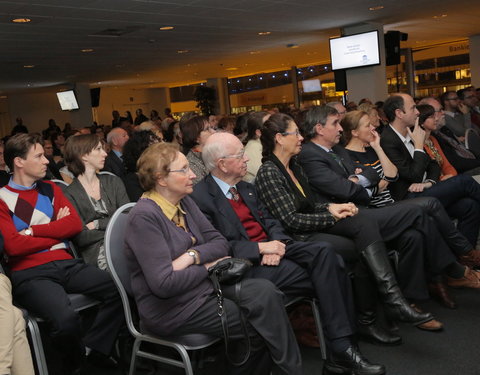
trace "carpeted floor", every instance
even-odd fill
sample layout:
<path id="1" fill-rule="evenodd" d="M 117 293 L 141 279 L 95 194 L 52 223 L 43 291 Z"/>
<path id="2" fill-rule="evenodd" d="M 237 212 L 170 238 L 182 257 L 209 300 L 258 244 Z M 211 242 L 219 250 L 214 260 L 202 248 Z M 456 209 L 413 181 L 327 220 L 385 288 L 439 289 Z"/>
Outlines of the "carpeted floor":
<path id="1" fill-rule="evenodd" d="M 445 327 L 444 331 L 438 333 L 422 331 L 412 326 L 404 324 L 400 325 L 400 333 L 403 339 L 403 344 L 395 347 L 383 347 L 361 342 L 360 346 L 362 351 L 370 361 L 385 364 L 388 375 L 480 375 L 480 290 L 453 290 L 452 292 L 460 307 L 456 310 L 451 310 L 444 308 L 434 301 L 430 301 L 420 304 L 423 310 L 433 313 L 436 318 L 444 323 Z M 317 350 L 302 348 L 305 374 L 321 374 L 320 356 Z"/>

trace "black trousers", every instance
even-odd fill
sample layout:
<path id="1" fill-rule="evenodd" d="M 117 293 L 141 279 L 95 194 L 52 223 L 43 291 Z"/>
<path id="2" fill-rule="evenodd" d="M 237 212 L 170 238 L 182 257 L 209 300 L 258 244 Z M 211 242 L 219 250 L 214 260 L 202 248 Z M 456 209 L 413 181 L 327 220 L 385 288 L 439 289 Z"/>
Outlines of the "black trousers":
<path id="1" fill-rule="evenodd" d="M 289 297 L 304 296 L 315 296 L 319 302 L 319 309 L 327 342 L 333 339 L 352 335 L 355 330 L 355 314 L 350 281 L 347 274 L 343 260 L 335 252 L 330 244 L 323 242 L 295 242 L 287 245 L 285 257 L 278 266 L 256 266 L 251 271 L 251 276 L 257 278 L 264 278 L 271 281 Z"/>
<path id="2" fill-rule="evenodd" d="M 121 300 L 117 290 L 109 274 L 95 267 L 85 264 L 81 259 L 72 259 L 52 262 L 24 270 L 12 272 L 11 276 L 15 301 L 32 313 L 49 323 L 51 337 L 64 353 L 78 357 L 84 353 L 83 342 L 87 346 L 106 355 L 110 355 L 119 332 L 125 323 Z M 87 295 L 101 301 L 99 310 L 91 327 L 82 339 L 82 329 L 79 315 L 72 309 L 67 293 L 79 293 Z"/>
<path id="3" fill-rule="evenodd" d="M 241 344 L 244 334 L 239 315 L 241 311 L 246 320 L 248 333 L 252 345 L 250 358 L 242 367 L 230 367 L 228 374 L 263 375 L 270 375 L 272 360 L 276 366 L 273 373 L 286 374 L 302 374 L 301 355 L 293 332 L 284 308 L 283 294 L 268 280 L 256 279 L 243 279 L 241 283 L 240 293 L 235 285 L 222 287 L 224 298 L 224 305 L 227 316 L 229 336 L 233 341 L 238 340 L 239 347 L 236 358 L 243 359 L 244 348 Z M 223 332 L 220 318 L 217 313 L 218 309 L 216 297 L 212 295 L 206 301 L 184 324 L 176 330 L 175 334 L 200 333 L 223 337 Z"/>
<path id="4" fill-rule="evenodd" d="M 387 248 L 396 249 L 399 253 L 399 265 L 397 271 L 397 277 L 399 284 L 407 298 L 418 299 L 424 299 L 428 298 L 426 283 L 429 274 L 434 275 L 440 274 L 448 264 L 455 262 L 455 258 L 437 229 L 434 220 L 425 213 L 419 206 L 405 202 L 399 202 L 387 207 L 370 209 L 362 207 L 357 215 L 339 221 L 332 227 L 325 229 L 326 233 L 345 236 L 350 238 L 355 242 L 357 251 L 361 251 L 374 242 L 384 242 Z M 425 270 L 428 266 L 428 274 Z"/>
<path id="5" fill-rule="evenodd" d="M 458 219 L 458 229 L 468 240 L 473 248 L 475 248 L 479 232 L 480 224 L 480 185 L 470 176 L 462 175 L 458 175 L 444 181 L 441 181 L 420 193 L 408 193 L 407 198 L 424 197 L 435 197 L 441 202 L 450 216 Z"/>

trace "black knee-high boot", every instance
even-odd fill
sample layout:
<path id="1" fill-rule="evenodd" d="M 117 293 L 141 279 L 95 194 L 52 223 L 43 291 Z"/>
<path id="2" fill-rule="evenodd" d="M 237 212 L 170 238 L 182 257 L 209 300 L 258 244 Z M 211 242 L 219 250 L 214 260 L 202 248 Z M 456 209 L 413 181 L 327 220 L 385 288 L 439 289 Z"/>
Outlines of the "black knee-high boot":
<path id="1" fill-rule="evenodd" d="M 432 320 L 433 316 L 429 313 L 418 312 L 409 305 L 398 286 L 395 276 L 388 258 L 384 242 L 374 242 L 363 250 L 362 254 L 369 268 L 372 272 L 385 306 L 385 311 L 388 317 L 392 319 L 404 322 L 412 323 L 416 325 Z"/>
<path id="2" fill-rule="evenodd" d="M 375 284 L 368 275 L 363 277 L 361 276 L 353 278 L 353 287 L 357 312 L 357 322 L 358 330 L 357 332 L 360 339 L 381 345 L 399 345 L 402 341 L 400 336 L 387 330 L 386 330 L 377 324 L 377 304 L 378 300 L 377 295 L 377 289 Z"/>

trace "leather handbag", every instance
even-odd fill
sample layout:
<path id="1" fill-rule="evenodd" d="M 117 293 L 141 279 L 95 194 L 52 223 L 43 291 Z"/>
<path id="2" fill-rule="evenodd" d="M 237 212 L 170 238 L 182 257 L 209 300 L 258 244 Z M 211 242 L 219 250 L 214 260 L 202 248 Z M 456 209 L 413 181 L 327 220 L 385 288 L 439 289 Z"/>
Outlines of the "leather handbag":
<path id="1" fill-rule="evenodd" d="M 227 316 L 223 302 L 224 300 L 221 285 L 231 285 L 235 284 L 235 296 L 237 300 L 241 289 L 241 281 L 253 264 L 248 260 L 239 258 L 228 258 L 218 262 L 213 266 L 208 269 L 208 275 L 212 282 L 217 298 L 218 309 L 216 313 L 220 316 L 224 335 L 225 347 L 226 355 L 229 361 L 235 366 L 240 366 L 246 363 L 250 355 L 250 342 L 248 332 L 243 314 L 240 310 L 240 316 L 242 327 L 244 332 L 246 344 L 246 353 L 243 359 L 239 362 L 233 361 L 228 351 L 228 347 L 229 337 Z"/>

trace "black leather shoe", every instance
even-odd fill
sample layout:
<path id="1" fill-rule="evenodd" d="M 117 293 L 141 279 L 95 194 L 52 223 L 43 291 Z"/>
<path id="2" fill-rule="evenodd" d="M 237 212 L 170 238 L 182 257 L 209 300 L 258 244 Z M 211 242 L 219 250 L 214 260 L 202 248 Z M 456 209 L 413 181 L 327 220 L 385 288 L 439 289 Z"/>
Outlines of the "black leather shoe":
<path id="1" fill-rule="evenodd" d="M 324 375 L 339 374 L 371 375 L 381 375 L 385 374 L 385 368 L 383 365 L 370 363 L 361 353 L 358 349 L 351 345 L 346 351 L 339 353 L 333 353 L 329 355 L 329 357 L 325 363 L 323 371 Z"/>
<path id="2" fill-rule="evenodd" d="M 378 345 L 392 346 L 396 345 L 400 345 L 402 342 L 402 338 L 398 335 L 394 333 L 388 331 L 374 324 L 365 325 L 359 324 L 357 332 L 359 339 L 365 341 Z"/>

